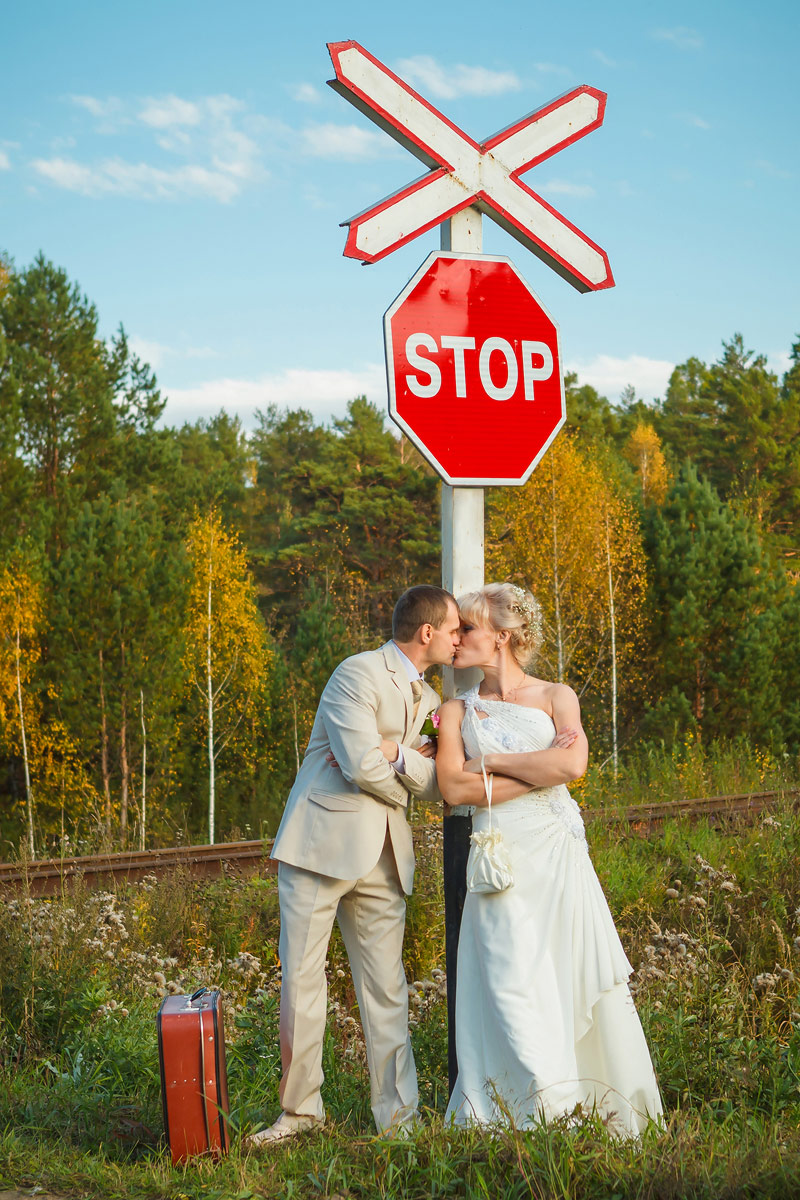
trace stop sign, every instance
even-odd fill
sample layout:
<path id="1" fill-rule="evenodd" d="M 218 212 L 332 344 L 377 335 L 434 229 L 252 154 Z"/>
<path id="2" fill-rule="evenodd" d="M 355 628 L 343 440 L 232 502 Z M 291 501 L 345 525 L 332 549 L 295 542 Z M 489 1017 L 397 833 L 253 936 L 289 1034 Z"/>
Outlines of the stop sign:
<path id="1" fill-rule="evenodd" d="M 566 419 L 558 326 L 508 258 L 433 252 L 385 313 L 384 323 L 390 415 L 448 484 L 464 486 L 524 484 Z"/>

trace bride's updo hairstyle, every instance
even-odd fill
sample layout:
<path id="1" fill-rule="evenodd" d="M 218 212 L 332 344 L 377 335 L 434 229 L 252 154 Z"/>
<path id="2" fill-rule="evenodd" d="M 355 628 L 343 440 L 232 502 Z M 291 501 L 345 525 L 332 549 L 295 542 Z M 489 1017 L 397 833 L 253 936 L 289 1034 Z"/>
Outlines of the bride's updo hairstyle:
<path id="1" fill-rule="evenodd" d="M 509 646 L 516 661 L 523 668 L 530 663 L 539 648 L 542 638 L 542 619 L 541 606 L 529 591 L 509 583 L 493 583 L 459 598 L 457 602 L 463 621 L 472 625 L 497 631 L 506 630 L 510 632 Z"/>

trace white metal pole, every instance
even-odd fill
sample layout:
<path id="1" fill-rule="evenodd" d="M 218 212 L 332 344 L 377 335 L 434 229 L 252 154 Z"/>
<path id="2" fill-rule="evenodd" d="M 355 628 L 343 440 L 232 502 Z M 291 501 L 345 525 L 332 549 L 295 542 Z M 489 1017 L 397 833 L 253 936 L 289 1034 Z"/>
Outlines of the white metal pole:
<path id="1" fill-rule="evenodd" d="M 442 586 L 456 596 L 484 586 L 484 495 L 483 488 L 453 487 L 442 483 L 441 500 Z M 442 251 L 480 254 L 482 250 L 482 218 L 479 210 L 471 207 L 462 210 L 440 226 Z M 443 673 L 443 697 L 447 699 L 477 683 L 482 676 L 478 670 L 456 670 L 445 666 Z"/>

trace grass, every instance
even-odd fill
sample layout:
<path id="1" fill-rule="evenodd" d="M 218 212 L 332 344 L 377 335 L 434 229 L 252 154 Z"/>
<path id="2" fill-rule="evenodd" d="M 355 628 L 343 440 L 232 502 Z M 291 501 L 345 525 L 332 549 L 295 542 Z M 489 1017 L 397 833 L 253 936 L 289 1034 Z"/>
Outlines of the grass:
<path id="1" fill-rule="evenodd" d="M 655 1060 L 667 1112 L 665 1124 L 634 1144 L 614 1141 L 594 1118 L 521 1132 L 512 1129 L 454 1130 L 444 1126 L 446 1051 L 440 869 L 441 824 L 430 812 L 414 814 L 419 867 L 417 890 L 409 905 L 406 951 L 412 1029 L 424 1114 L 421 1129 L 402 1141 L 373 1136 L 363 1044 L 343 947 L 335 936 L 329 954 L 330 1007 L 324 1058 L 329 1126 L 258 1157 L 241 1152 L 237 1137 L 228 1160 L 173 1170 L 162 1141 L 154 1016 L 162 994 L 204 983 L 222 987 L 226 1002 L 232 1122 L 241 1132 L 275 1118 L 279 1108 L 277 897 L 273 878 L 195 881 L 185 871 L 114 892 L 90 893 L 78 887 L 46 902 L 19 895 L 0 904 L 0 1186 L 49 1187 L 72 1196 L 169 1197 L 528 1197 L 555 1198 L 790 1197 L 800 1193 L 800 1004 L 794 971 L 800 945 L 800 818 L 787 803 L 753 826 L 671 823 L 648 839 L 595 821 L 589 829 L 592 854 L 634 968 L 633 989 Z"/>
<path id="2" fill-rule="evenodd" d="M 787 790 L 797 785 L 800 778 L 800 765 L 796 754 L 755 746 L 743 737 L 705 744 L 689 731 L 682 743 L 671 745 L 646 744 L 621 757 L 616 779 L 611 761 L 593 759 L 585 777 L 572 787 L 576 798 L 587 807 L 627 806 L 766 790 Z"/>

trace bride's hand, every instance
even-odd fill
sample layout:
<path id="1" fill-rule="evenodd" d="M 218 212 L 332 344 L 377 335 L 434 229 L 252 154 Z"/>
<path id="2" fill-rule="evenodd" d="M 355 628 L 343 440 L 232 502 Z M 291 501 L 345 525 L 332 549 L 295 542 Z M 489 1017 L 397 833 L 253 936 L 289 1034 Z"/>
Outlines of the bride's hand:
<path id="1" fill-rule="evenodd" d="M 578 731 L 572 728 L 567 727 L 557 732 L 556 736 L 551 744 L 551 748 L 567 749 L 574 743 L 578 736 Z"/>

